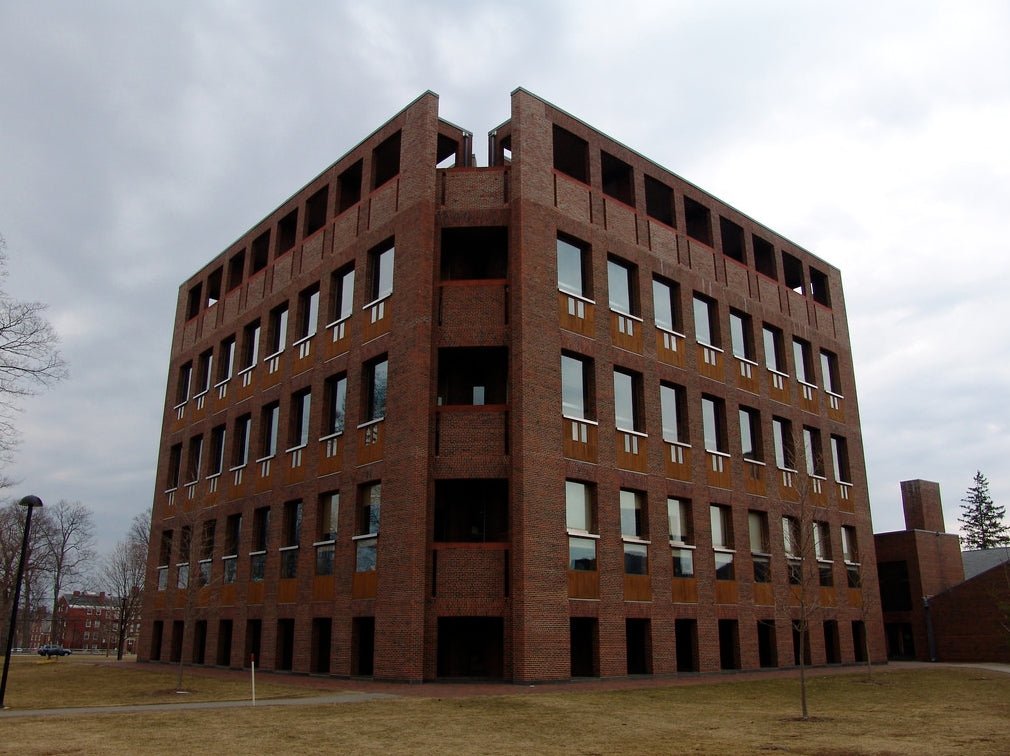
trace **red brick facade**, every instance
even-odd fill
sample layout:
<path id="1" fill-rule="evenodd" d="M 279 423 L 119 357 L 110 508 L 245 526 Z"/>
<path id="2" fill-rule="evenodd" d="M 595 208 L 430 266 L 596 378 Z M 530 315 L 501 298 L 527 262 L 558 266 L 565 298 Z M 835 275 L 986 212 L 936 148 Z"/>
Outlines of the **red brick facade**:
<path id="1" fill-rule="evenodd" d="M 840 274 L 831 266 L 639 155 L 524 90 L 515 91 L 511 118 L 491 135 L 490 167 L 469 166 L 471 135 L 438 118 L 436 95 L 424 94 L 300 191 L 182 286 L 176 318 L 153 518 L 140 657 L 241 667 L 253 654 L 265 669 L 414 681 L 454 677 L 497 677 L 519 682 L 793 665 L 799 591 L 810 593 L 810 662 L 820 664 L 885 658 L 876 584 L 852 576 L 876 573 L 854 381 Z M 783 516 L 801 520 L 804 537 L 821 526 L 818 552 L 790 562 L 783 546 Z M 684 501 L 685 533 L 672 544 L 670 515 Z M 335 528 L 324 521 L 332 494 L 340 494 Z M 572 491 L 583 492 L 583 519 L 574 522 Z M 749 411 L 752 437 L 743 439 L 740 408 Z M 778 359 L 773 371 L 765 347 L 764 326 Z M 675 572 L 674 548 L 692 558 Z M 567 280 L 577 258 L 579 292 Z M 805 578 L 790 586 L 791 562 Z"/>

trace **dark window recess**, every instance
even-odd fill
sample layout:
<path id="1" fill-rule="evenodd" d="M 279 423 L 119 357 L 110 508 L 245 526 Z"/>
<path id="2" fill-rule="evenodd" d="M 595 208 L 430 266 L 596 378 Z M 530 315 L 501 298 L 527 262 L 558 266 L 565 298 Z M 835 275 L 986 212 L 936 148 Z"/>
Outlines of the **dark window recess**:
<path id="1" fill-rule="evenodd" d="M 444 168 L 454 167 L 462 162 L 457 160 L 460 146 L 456 139 L 444 134 L 439 134 L 437 138 L 437 146 L 436 163 L 437 167 Z"/>
<path id="2" fill-rule="evenodd" d="M 340 174 L 337 180 L 338 200 L 337 214 L 342 213 L 359 202 L 361 198 L 362 176 L 362 160 L 359 160 Z"/>
<path id="3" fill-rule="evenodd" d="M 650 217 L 672 227 L 676 227 L 674 212 L 674 194 L 672 188 L 647 175 L 643 178 L 645 183 L 646 211 Z"/>
<path id="4" fill-rule="evenodd" d="M 881 599 L 881 607 L 884 612 L 897 611 L 910 611 L 912 607 L 912 601 L 907 563 L 903 561 L 895 561 L 893 562 L 881 562 L 878 566 L 878 571 Z"/>
<path id="5" fill-rule="evenodd" d="M 438 377 L 438 401 L 440 405 L 499 405 L 507 403 L 508 352 L 506 347 L 484 348 L 444 348 L 439 350 Z"/>
<path id="6" fill-rule="evenodd" d="M 221 296 L 223 272 L 223 268 L 219 267 L 208 276 L 206 299 L 206 305 L 210 306 L 215 304 L 220 300 Z"/>
<path id="7" fill-rule="evenodd" d="M 228 264 L 228 272 L 227 289 L 229 292 L 240 286 L 243 280 L 245 264 L 245 256 L 247 252 L 243 249 L 230 258 Z"/>
<path id="8" fill-rule="evenodd" d="M 270 232 L 266 231 L 254 240 L 251 246 L 251 273 L 255 273 L 265 268 L 269 259 L 269 254 Z"/>
<path id="9" fill-rule="evenodd" d="M 707 207 L 685 196 L 684 199 L 686 232 L 689 237 L 712 247 L 712 232 L 710 212 Z"/>
<path id="10" fill-rule="evenodd" d="M 810 266 L 809 270 L 811 295 L 816 302 L 827 307 L 831 306 L 828 276 L 824 273 Z"/>
<path id="11" fill-rule="evenodd" d="M 744 244 L 744 233 L 742 227 L 720 216 L 720 229 L 722 240 L 722 250 L 724 255 L 739 262 L 746 264 Z"/>
<path id="12" fill-rule="evenodd" d="M 325 225 L 327 211 L 329 186 L 324 186 L 309 198 L 306 203 L 305 210 L 305 223 L 304 234 L 306 237 L 314 233 L 320 229 Z"/>
<path id="13" fill-rule="evenodd" d="M 378 188 L 396 176 L 400 169 L 401 132 L 397 131 L 373 150 L 372 165 L 372 189 Z"/>
<path id="14" fill-rule="evenodd" d="M 189 289 L 187 307 L 187 319 L 191 319 L 197 316 L 200 312 L 202 301 L 202 283 L 198 283 Z"/>
<path id="15" fill-rule="evenodd" d="M 508 485 L 505 479 L 436 480 L 434 512 L 434 541 L 439 542 L 503 542 L 508 540 Z"/>
<path id="16" fill-rule="evenodd" d="M 623 161 L 601 150 L 602 189 L 605 194 L 630 206 L 634 206 L 634 193 L 633 172 L 631 166 Z"/>
<path id="17" fill-rule="evenodd" d="M 554 169 L 572 177 L 584 183 L 589 183 L 588 174 L 588 143 L 579 137 L 554 124 L 553 131 L 553 153 Z"/>
<path id="18" fill-rule="evenodd" d="M 787 287 L 801 294 L 806 294 L 803 273 L 803 266 L 801 261 L 793 255 L 783 251 L 782 254 L 782 266 L 784 282 Z"/>
<path id="19" fill-rule="evenodd" d="M 278 223 L 275 256 L 279 256 L 285 253 L 294 247 L 297 233 L 297 222 L 298 212 L 296 208 L 282 218 Z"/>
<path id="20" fill-rule="evenodd" d="M 754 260 L 756 271 L 770 278 L 777 280 L 777 275 L 775 262 L 774 249 L 773 245 L 769 242 L 755 235 L 752 235 L 752 240 L 754 251 Z"/>
<path id="21" fill-rule="evenodd" d="M 503 227 L 470 227 L 466 228 L 450 228 L 442 230 L 441 253 L 441 281 L 455 280 L 505 279 L 507 275 L 508 243 L 507 229 Z"/>

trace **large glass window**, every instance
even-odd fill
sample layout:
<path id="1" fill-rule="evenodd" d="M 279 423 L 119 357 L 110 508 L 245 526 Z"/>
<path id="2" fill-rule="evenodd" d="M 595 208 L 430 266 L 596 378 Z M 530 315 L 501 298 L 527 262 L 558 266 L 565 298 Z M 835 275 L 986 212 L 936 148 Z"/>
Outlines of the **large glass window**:
<path id="1" fill-rule="evenodd" d="M 837 395 L 842 394 L 837 355 L 832 352 L 822 349 L 820 352 L 820 357 L 823 387 L 828 392 Z"/>
<path id="2" fill-rule="evenodd" d="M 302 447 L 308 445 L 311 415 L 311 390 L 307 388 L 292 395 L 291 410 L 291 436 L 290 441 L 292 447 Z"/>
<path id="3" fill-rule="evenodd" d="M 563 354 L 561 358 L 562 388 L 562 412 L 564 416 L 580 419 L 591 419 L 591 413 L 589 387 L 589 361 L 571 355 Z"/>
<path id="4" fill-rule="evenodd" d="M 797 380 L 807 384 L 813 384 L 815 379 L 813 365 L 811 347 L 810 343 L 802 339 L 794 338 L 793 343 L 793 353 Z"/>
<path id="5" fill-rule="evenodd" d="M 260 458 L 264 459 L 275 456 L 277 449 L 279 418 L 279 403 L 274 402 L 265 406 L 262 411 L 261 416 L 260 449 Z"/>
<path id="6" fill-rule="evenodd" d="M 714 554 L 716 580 L 735 580 L 734 553 L 733 555 L 734 543 L 731 509 L 727 506 L 719 505 L 710 505 L 710 516 Z"/>
<path id="7" fill-rule="evenodd" d="M 317 331 L 319 311 L 319 286 L 316 284 L 302 292 L 299 297 L 299 307 L 298 338 L 303 339 L 315 334 Z"/>
<path id="8" fill-rule="evenodd" d="M 808 474 L 819 477 L 824 477 L 824 467 L 823 450 L 821 440 L 821 434 L 819 429 L 805 426 L 803 429 L 803 438 L 806 469 Z"/>
<path id="9" fill-rule="evenodd" d="M 676 283 L 660 279 L 653 279 L 653 296 L 654 318 L 657 327 L 671 332 L 679 332 L 681 328 L 679 320 L 678 299 L 678 287 Z"/>
<path id="10" fill-rule="evenodd" d="M 210 466 L 208 472 L 209 476 L 219 475 L 223 472 L 226 449 L 226 426 L 223 424 L 213 428 L 211 433 Z"/>
<path id="11" fill-rule="evenodd" d="M 733 355 L 740 359 L 754 361 L 754 349 L 752 328 L 750 315 L 734 310 L 730 310 L 730 327 Z"/>
<path id="12" fill-rule="evenodd" d="M 257 363 L 258 359 L 260 336 L 261 329 L 259 319 L 245 326 L 243 333 L 242 356 L 241 368 L 244 370 L 253 367 Z"/>
<path id="13" fill-rule="evenodd" d="M 662 383 L 660 387 L 661 409 L 663 428 L 663 439 L 669 443 L 689 443 L 689 436 L 687 431 L 686 402 L 686 393 L 683 387 Z"/>
<path id="14" fill-rule="evenodd" d="M 247 414 L 237 418 L 235 425 L 235 431 L 233 435 L 233 451 L 232 466 L 236 468 L 248 465 L 250 448 L 251 415 Z"/>
<path id="15" fill-rule="evenodd" d="M 750 510 L 748 514 L 749 537 L 755 583 L 771 583 L 770 559 L 768 553 L 770 549 L 770 544 L 767 513 L 760 511 Z"/>
<path id="16" fill-rule="evenodd" d="M 393 244 L 372 251 L 370 258 L 371 270 L 371 288 L 372 302 L 389 296 L 393 290 L 394 257 L 395 251 Z"/>
<path id="17" fill-rule="evenodd" d="M 760 413 L 756 409 L 740 406 L 739 411 L 739 419 L 742 455 L 745 460 L 762 461 L 763 457 L 761 447 L 760 424 Z"/>
<path id="18" fill-rule="evenodd" d="M 234 336 L 229 336 L 220 343 L 220 357 L 218 362 L 216 379 L 219 384 L 229 380 L 233 374 L 235 366 L 236 342 Z"/>
<path id="19" fill-rule="evenodd" d="M 831 435 L 830 439 L 835 480 L 839 482 L 851 482 L 851 475 L 846 438 L 835 435 Z"/>
<path id="20" fill-rule="evenodd" d="M 783 374 L 787 373 L 784 350 L 782 330 L 766 324 L 762 328 L 765 357 L 765 363 L 768 369 Z"/>
<path id="21" fill-rule="evenodd" d="M 326 409 L 323 432 L 325 436 L 342 433 L 345 424 L 347 381 L 346 374 L 340 373 L 326 379 L 324 386 L 324 393 Z"/>
<path id="22" fill-rule="evenodd" d="M 702 396 L 702 410 L 705 450 L 726 453 L 727 449 L 725 419 L 725 407 L 723 400 L 708 396 Z"/>
<path id="23" fill-rule="evenodd" d="M 648 553 L 647 544 L 641 542 L 647 535 L 647 517 L 645 507 L 645 495 L 639 492 L 622 489 L 620 493 L 620 506 L 622 535 L 624 539 L 625 573 L 632 575 L 648 575 Z"/>
<path id="24" fill-rule="evenodd" d="M 776 465 L 781 469 L 794 470 L 795 460 L 793 435 L 791 421 L 775 417 L 772 423 Z"/>
<path id="25" fill-rule="evenodd" d="M 332 304 L 330 314 L 334 323 L 350 317 L 353 311 L 354 268 L 350 266 L 333 273 L 331 294 Z"/>
<path id="26" fill-rule="evenodd" d="M 595 507 L 593 492 L 589 484 L 577 481 L 567 480 L 566 485 L 566 525 L 569 535 L 569 569 L 579 571 L 596 571 L 596 539 L 587 536 L 596 532 Z"/>
<path id="27" fill-rule="evenodd" d="M 388 362 L 385 358 L 366 364 L 365 372 L 367 395 L 366 393 L 367 421 L 372 421 L 384 418 L 386 413 Z"/>
<path id="28" fill-rule="evenodd" d="M 705 297 L 695 294 L 693 301 L 693 308 L 695 324 L 695 333 L 696 339 L 699 343 L 719 347 L 717 311 L 715 302 Z"/>
<path id="29" fill-rule="evenodd" d="M 288 307 L 286 303 L 270 312 L 269 345 L 269 357 L 284 350 L 286 345 L 286 341 L 288 322 Z"/>
<path id="30" fill-rule="evenodd" d="M 637 304 L 635 300 L 634 273 L 632 267 L 623 262 L 613 259 L 608 259 L 608 280 L 609 302 L 610 309 L 626 314 L 636 314 Z"/>
<path id="31" fill-rule="evenodd" d="M 623 430 L 643 431 L 642 414 L 640 403 L 641 383 L 641 377 L 637 374 L 621 370 L 614 369 L 614 387 L 616 427 Z"/>
<path id="32" fill-rule="evenodd" d="M 564 239 L 558 237 L 557 244 L 558 288 L 567 293 L 588 298 L 587 272 L 586 267 L 588 254 L 586 248 Z"/>

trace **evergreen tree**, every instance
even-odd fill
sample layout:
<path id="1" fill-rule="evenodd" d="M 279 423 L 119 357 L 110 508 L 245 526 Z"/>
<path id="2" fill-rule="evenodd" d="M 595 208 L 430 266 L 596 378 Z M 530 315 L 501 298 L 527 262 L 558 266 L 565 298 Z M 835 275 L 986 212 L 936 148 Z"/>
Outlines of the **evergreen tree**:
<path id="1" fill-rule="evenodd" d="M 993 547 L 1010 545 L 1010 527 L 1004 523 L 1005 507 L 995 505 L 989 492 L 989 482 L 981 472 L 977 470 L 974 480 L 974 485 L 969 488 L 966 495 L 962 500 L 962 515 L 958 518 L 963 527 L 962 543 L 967 549 L 988 549 Z"/>

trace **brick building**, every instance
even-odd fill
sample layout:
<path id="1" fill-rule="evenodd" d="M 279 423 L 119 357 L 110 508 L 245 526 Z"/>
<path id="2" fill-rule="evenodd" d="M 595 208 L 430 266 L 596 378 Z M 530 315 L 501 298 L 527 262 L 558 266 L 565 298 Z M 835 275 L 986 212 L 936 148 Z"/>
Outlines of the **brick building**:
<path id="1" fill-rule="evenodd" d="M 57 606 L 53 643 L 58 643 L 69 649 L 89 651 L 115 651 L 118 641 L 120 610 L 120 603 L 118 599 L 103 592 L 97 593 L 75 591 L 60 596 Z M 127 630 L 124 650 L 128 653 L 134 652 L 139 628 L 139 621 L 133 621 Z"/>
<path id="2" fill-rule="evenodd" d="M 489 135 L 489 167 L 472 166 L 470 133 L 438 118 L 438 96 L 426 92 L 270 214 L 180 287 L 153 516 L 140 658 L 241 667 L 252 657 L 265 669 L 414 681 L 486 676 L 521 682 L 794 665 L 802 611 L 810 621 L 807 655 L 814 665 L 885 657 L 875 584 L 859 576 L 877 574 L 841 277 L 836 269 L 633 151 L 522 89 L 513 92 L 511 118 Z"/>

